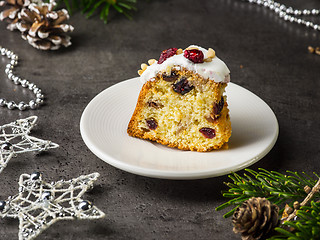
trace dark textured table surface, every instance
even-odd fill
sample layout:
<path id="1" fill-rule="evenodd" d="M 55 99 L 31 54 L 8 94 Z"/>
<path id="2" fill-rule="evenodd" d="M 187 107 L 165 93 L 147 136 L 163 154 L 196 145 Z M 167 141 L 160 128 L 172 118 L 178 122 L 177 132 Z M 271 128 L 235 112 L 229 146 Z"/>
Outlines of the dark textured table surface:
<path id="1" fill-rule="evenodd" d="M 12 160 L 0 176 L 0 200 L 18 192 L 18 179 L 20 174 L 41 171 L 48 180 L 68 179 L 98 171 L 101 175 L 93 192 L 84 195 L 107 214 L 105 219 L 92 221 L 80 220 L 68 222 L 60 221 L 41 234 L 38 239 L 92 239 L 241 239 L 233 233 L 230 219 L 222 219 L 223 212 L 216 212 L 214 208 L 224 202 L 221 191 L 226 189 L 223 183 L 229 179 L 225 176 L 201 180 L 181 181 L 155 179 L 134 175 L 115 168 L 102 161 L 87 148 L 80 135 L 79 125 L 81 114 L 91 99 L 103 90 L 117 83 L 136 76 L 141 63 L 151 58 L 157 58 L 162 50 L 172 47 L 184 48 L 191 44 L 214 48 L 218 56 L 226 62 L 231 71 L 231 81 L 255 93 L 271 107 L 278 119 L 280 130 L 278 139 L 273 149 L 262 159 L 251 167 L 255 169 L 261 167 L 282 172 L 287 170 L 319 171 L 320 163 L 319 139 L 320 67 L 320 57 L 307 51 L 308 46 L 320 46 L 320 33 L 296 24 L 283 21 L 276 14 L 256 5 L 236 0 L 193 0 L 140 1 L 132 22 L 116 14 L 107 26 L 96 16 L 88 19 L 76 12 L 69 20 L 76 30 L 71 34 L 73 45 L 66 49 L 48 52 L 36 50 L 20 37 L 19 33 L 6 30 L 6 23 L 0 21 L 0 44 L 18 54 L 20 59 L 16 74 L 36 83 L 43 91 L 46 97 L 44 106 L 37 110 L 21 111 L 0 108 L 0 125 L 33 115 L 39 116 L 38 123 L 31 135 L 58 143 L 60 147 L 39 155 L 27 153 Z M 8 59 L 0 56 L 0 97 L 18 101 L 31 99 L 32 95 L 11 83 L 3 72 Z M 18 220 L 0 219 L 0 239 L 18 239 Z M 298 8 L 319 8 L 319 2 L 314 0 L 295 1 Z"/>

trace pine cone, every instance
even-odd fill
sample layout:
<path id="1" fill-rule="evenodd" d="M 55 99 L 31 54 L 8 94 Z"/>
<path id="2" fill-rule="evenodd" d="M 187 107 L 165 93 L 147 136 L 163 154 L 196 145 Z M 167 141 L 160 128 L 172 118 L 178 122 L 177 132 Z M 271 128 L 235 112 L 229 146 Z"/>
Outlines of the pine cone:
<path id="1" fill-rule="evenodd" d="M 269 202 L 267 199 L 258 197 L 258 198 L 253 197 L 243 203 L 242 206 L 238 207 L 234 213 L 232 221 L 234 226 L 233 231 L 236 233 L 241 233 L 242 240 L 256 240 L 263 239 L 278 223 L 278 219 L 279 207 Z"/>
<path id="2" fill-rule="evenodd" d="M 74 28 L 68 24 L 62 24 L 65 20 L 69 19 L 68 11 L 64 9 L 56 11 L 51 10 L 54 6 L 54 3 L 38 5 L 32 3 L 25 8 L 18 14 L 19 20 L 17 23 L 17 28 L 21 31 L 23 39 L 27 40 L 29 44 L 38 49 L 45 50 L 54 50 L 59 49 L 61 45 L 65 47 L 71 46 L 70 37 L 65 34 L 68 32 L 72 32 Z"/>
<path id="3" fill-rule="evenodd" d="M 16 29 L 16 24 L 18 21 L 18 14 L 21 10 L 22 8 L 27 6 L 31 3 L 30 0 L 2 0 L 4 1 L 0 1 L 0 7 L 5 9 L 0 14 L 0 19 L 1 21 L 5 20 L 9 23 L 7 27 L 7 29 L 11 30 L 12 31 Z"/>

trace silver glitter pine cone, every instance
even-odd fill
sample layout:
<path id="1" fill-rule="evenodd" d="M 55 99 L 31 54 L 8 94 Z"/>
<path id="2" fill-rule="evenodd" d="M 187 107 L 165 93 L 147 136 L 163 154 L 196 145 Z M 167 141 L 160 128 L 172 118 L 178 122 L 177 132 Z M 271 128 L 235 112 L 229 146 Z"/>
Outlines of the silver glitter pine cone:
<path id="1" fill-rule="evenodd" d="M 257 198 L 253 197 L 246 201 L 239 207 L 234 212 L 232 221 L 233 223 L 233 231 L 236 233 L 241 233 L 242 240 L 255 240 L 264 239 L 277 225 L 278 223 L 279 207 L 271 203 L 265 198 Z"/>
<path id="2" fill-rule="evenodd" d="M 3 21 L 5 20 L 6 21 L 9 23 L 7 27 L 7 29 L 11 30 L 12 31 L 16 29 L 17 29 L 16 24 L 18 21 L 18 14 L 22 9 L 22 8 L 27 6 L 31 3 L 30 0 L 4 0 L 0 1 L 0 9 L 2 10 L 0 13 L 0 20 Z"/>
<path id="3" fill-rule="evenodd" d="M 26 8 L 22 9 L 20 13 L 18 14 L 19 20 L 17 23 L 17 28 L 21 31 L 23 39 L 27 40 L 29 44 L 38 49 L 43 50 L 54 50 L 58 49 L 62 46 L 67 47 L 71 45 L 70 37 L 66 33 L 73 31 L 73 26 L 63 23 L 65 20 L 69 19 L 69 15 L 66 9 L 55 11 L 52 10 L 56 3 L 52 2 L 48 4 L 46 3 L 38 4 L 32 3 Z"/>

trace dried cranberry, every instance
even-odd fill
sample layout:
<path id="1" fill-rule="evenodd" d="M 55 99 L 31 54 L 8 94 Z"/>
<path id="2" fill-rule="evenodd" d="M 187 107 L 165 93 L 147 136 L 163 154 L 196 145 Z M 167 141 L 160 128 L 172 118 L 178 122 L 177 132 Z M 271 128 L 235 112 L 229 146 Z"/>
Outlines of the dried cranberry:
<path id="1" fill-rule="evenodd" d="M 182 77 L 184 78 L 179 79 L 181 80 L 179 81 L 174 84 L 173 85 L 173 89 L 174 91 L 183 95 L 191 91 L 194 87 L 195 86 L 189 85 L 189 83 L 186 78 Z"/>
<path id="2" fill-rule="evenodd" d="M 146 119 L 146 123 L 149 129 L 154 130 L 156 129 L 158 125 L 157 124 L 156 120 L 153 118 L 149 118 L 151 119 Z"/>
<path id="3" fill-rule="evenodd" d="M 215 131 L 215 130 L 211 128 L 207 128 L 206 127 L 202 128 L 198 131 L 202 133 L 204 137 L 211 139 L 215 137 L 216 136 Z"/>
<path id="4" fill-rule="evenodd" d="M 191 61 L 195 63 L 203 63 L 204 61 L 204 56 L 202 52 L 203 51 L 201 51 L 197 49 L 193 49 L 189 50 L 185 50 L 184 53 L 184 57 L 185 57 Z"/>
<path id="5" fill-rule="evenodd" d="M 224 106 L 224 99 L 222 96 L 221 99 L 217 104 L 216 102 L 213 106 L 213 114 L 216 115 L 220 114 L 220 113 L 222 110 Z"/>
<path id="6" fill-rule="evenodd" d="M 162 52 L 158 61 L 158 65 L 159 64 L 163 63 L 166 59 L 176 54 L 177 50 L 177 48 L 171 48 L 163 51 Z"/>
<path id="7" fill-rule="evenodd" d="M 178 76 L 174 70 L 173 72 L 172 70 L 171 75 L 162 74 L 163 80 L 167 81 L 168 82 L 173 82 L 178 79 L 179 75 Z"/>

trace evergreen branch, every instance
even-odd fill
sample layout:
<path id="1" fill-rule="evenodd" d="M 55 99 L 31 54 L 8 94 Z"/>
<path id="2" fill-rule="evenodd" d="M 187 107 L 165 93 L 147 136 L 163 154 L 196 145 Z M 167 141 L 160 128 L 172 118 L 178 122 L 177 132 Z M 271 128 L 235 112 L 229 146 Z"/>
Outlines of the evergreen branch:
<path id="1" fill-rule="evenodd" d="M 320 179 L 318 174 L 314 173 L 315 178 L 303 172 L 302 173 L 287 171 L 288 176 L 275 171 L 268 171 L 264 169 L 257 171 L 246 169 L 246 173 L 241 176 L 235 172 L 228 176 L 233 182 L 224 183 L 229 187 L 228 191 L 223 192 L 224 197 L 232 198 L 215 209 L 218 211 L 233 205 L 233 209 L 228 212 L 223 216 L 226 218 L 232 216 L 235 211 L 241 206 L 243 202 L 253 197 L 264 197 L 274 204 L 279 206 L 279 204 L 286 203 L 291 210 L 291 214 L 283 205 L 279 213 L 284 212 L 279 227 L 274 228 L 278 234 L 271 237 L 269 240 L 280 240 L 284 239 L 291 240 L 313 240 L 320 239 L 320 201 L 316 201 L 320 199 Z M 294 206 L 295 210 L 290 207 Z"/>
<path id="2" fill-rule="evenodd" d="M 287 221 L 282 224 L 287 228 L 278 227 L 274 229 L 281 235 L 275 235 L 268 240 L 296 239 L 303 240 L 313 240 L 320 239 L 320 202 L 316 202 L 312 201 L 310 206 L 303 206 L 296 212 L 297 220 L 293 221 Z"/>
<path id="3" fill-rule="evenodd" d="M 319 179 L 315 185 L 313 187 L 311 191 L 303 201 L 300 205 L 302 207 L 306 205 L 313 197 L 315 194 L 319 193 L 320 185 L 320 177 Z M 296 210 L 285 220 L 288 221 L 289 221 L 293 219 L 296 215 L 297 210 Z"/>
<path id="4" fill-rule="evenodd" d="M 99 11 L 100 19 L 107 23 L 110 11 L 110 7 L 111 7 L 117 12 L 124 15 L 129 19 L 132 19 L 132 12 L 137 10 L 136 3 L 137 5 L 137 0 L 61 0 L 58 2 L 58 6 L 62 4 L 64 4 L 70 14 L 75 10 L 81 10 L 82 13 L 85 13 L 87 18 L 91 17 L 95 12 Z"/>
<path id="5" fill-rule="evenodd" d="M 230 198 L 232 199 L 216 208 L 217 211 L 221 210 L 230 206 L 235 206 L 236 209 L 243 202 L 253 197 L 264 197 L 273 203 L 277 205 L 281 204 L 285 202 L 292 206 L 295 201 L 300 201 L 306 198 L 307 194 L 304 189 L 305 186 L 313 187 L 316 184 L 317 180 L 312 178 L 304 173 L 300 174 L 296 172 L 286 171 L 291 175 L 285 175 L 275 171 L 270 171 L 260 168 L 259 172 L 249 169 L 245 169 L 249 174 L 245 173 L 242 177 L 238 173 L 234 173 L 228 176 L 233 182 L 225 183 L 230 189 L 224 192 L 222 196 Z M 223 216 L 225 217 L 231 216 L 235 209 L 233 209 Z M 318 192 L 314 194 L 319 198 L 320 194 Z M 281 214 L 284 210 L 284 206 L 280 210 Z"/>

